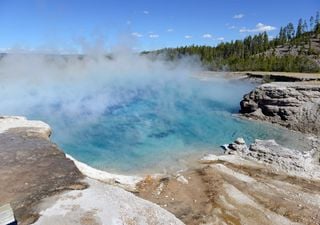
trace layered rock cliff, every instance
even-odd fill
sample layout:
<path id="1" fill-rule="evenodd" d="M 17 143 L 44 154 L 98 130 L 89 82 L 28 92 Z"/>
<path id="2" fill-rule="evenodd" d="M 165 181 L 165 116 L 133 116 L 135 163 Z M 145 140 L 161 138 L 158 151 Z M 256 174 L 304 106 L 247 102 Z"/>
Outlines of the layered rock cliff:
<path id="1" fill-rule="evenodd" d="M 257 119 L 264 120 L 279 124 L 288 128 L 306 133 L 310 133 L 320 135 L 320 85 L 316 82 L 274 82 L 272 83 L 262 84 L 256 88 L 251 92 L 243 97 L 243 99 L 240 104 L 241 108 L 240 112 L 247 117 Z"/>

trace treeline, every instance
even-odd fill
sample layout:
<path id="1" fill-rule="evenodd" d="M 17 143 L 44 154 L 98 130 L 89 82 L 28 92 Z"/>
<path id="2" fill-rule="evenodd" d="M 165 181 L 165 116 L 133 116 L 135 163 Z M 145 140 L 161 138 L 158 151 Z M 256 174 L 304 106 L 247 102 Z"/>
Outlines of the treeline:
<path id="1" fill-rule="evenodd" d="M 312 38 L 317 38 L 317 35 L 320 34 L 320 23 L 319 12 L 317 12 L 315 17 L 311 17 L 308 24 L 305 20 L 300 19 L 296 27 L 291 23 L 284 27 L 281 27 L 278 36 L 271 40 L 266 32 L 244 38 L 243 40 L 239 40 L 228 42 L 223 42 L 214 47 L 210 46 L 201 46 L 195 45 L 173 48 L 166 48 L 150 52 L 144 52 L 141 54 L 147 54 L 153 57 L 163 56 L 170 60 L 178 59 L 187 55 L 198 55 L 205 66 L 211 70 L 223 70 L 227 69 L 233 71 L 243 71 L 247 70 L 297 72 L 320 72 L 320 67 L 310 56 L 316 54 L 316 57 L 319 57 L 319 51 L 315 51 L 311 44 Z M 282 47 L 286 47 L 289 49 L 294 47 L 298 50 L 298 54 L 280 54 L 276 50 Z"/>

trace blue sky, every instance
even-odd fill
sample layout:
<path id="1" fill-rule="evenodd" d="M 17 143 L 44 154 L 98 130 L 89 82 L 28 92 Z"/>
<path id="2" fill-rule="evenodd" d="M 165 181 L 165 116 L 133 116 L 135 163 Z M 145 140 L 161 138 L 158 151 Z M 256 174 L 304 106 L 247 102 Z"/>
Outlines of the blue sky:
<path id="1" fill-rule="evenodd" d="M 90 48 L 105 46 L 106 50 L 116 45 L 126 44 L 138 50 L 145 50 L 194 44 L 200 44 L 215 45 L 222 41 L 228 41 L 242 38 L 266 29 L 271 36 L 276 36 L 279 31 L 279 27 L 290 22 L 296 24 L 299 17 L 309 21 L 310 16 L 315 14 L 320 8 L 320 0 L 267 0 L 263 1 L 251 0 L 226 0 L 222 1 L 204 0 L 117 0 L 112 1 L 84 0 L 0 0 L 0 49 L 16 48 L 37 49 L 60 49 L 66 52 L 79 51 L 80 46 Z"/>

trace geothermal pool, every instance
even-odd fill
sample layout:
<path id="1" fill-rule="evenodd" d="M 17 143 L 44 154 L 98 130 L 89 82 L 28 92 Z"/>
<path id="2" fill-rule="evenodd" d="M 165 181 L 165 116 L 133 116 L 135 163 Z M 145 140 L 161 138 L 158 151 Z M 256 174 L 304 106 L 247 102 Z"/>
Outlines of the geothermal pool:
<path id="1" fill-rule="evenodd" d="M 91 166 L 105 171 L 130 174 L 160 172 L 183 169 L 190 160 L 198 158 L 204 153 L 221 153 L 220 145 L 232 142 L 236 137 L 244 137 L 246 141 L 250 143 L 256 138 L 265 139 L 274 139 L 278 142 L 289 147 L 299 148 L 304 143 L 297 134 L 281 128 L 262 123 L 240 119 L 235 115 L 239 109 L 239 103 L 243 95 L 253 89 L 256 84 L 246 80 L 234 80 L 226 79 L 222 76 L 214 76 L 204 77 L 194 76 L 200 71 L 194 71 L 185 64 L 176 69 L 139 58 L 107 61 L 103 60 L 75 61 L 66 61 L 42 59 L 32 59 L 24 57 L 18 60 L 9 58 L 0 62 L 2 80 L 0 92 L 2 99 L 0 106 L 0 115 L 23 115 L 31 119 L 44 120 L 54 129 L 52 138 L 66 153 Z"/>
<path id="2" fill-rule="evenodd" d="M 265 139 L 272 138 L 283 144 L 296 147 L 299 142 L 299 137 L 284 129 L 261 123 L 241 119 L 234 115 L 239 109 L 239 103 L 243 95 L 253 89 L 254 84 L 248 81 L 228 80 L 221 78 L 208 78 L 204 79 L 190 78 L 182 82 L 186 82 L 180 87 L 175 83 L 169 82 L 158 87 L 146 85 L 137 89 L 127 86 L 119 90 L 115 90 L 113 95 L 117 100 L 115 104 L 105 106 L 104 111 L 92 120 L 85 117 L 78 116 L 75 121 L 70 118 L 61 125 L 56 119 L 46 118 L 40 114 L 31 116 L 35 118 L 40 118 L 50 123 L 54 130 L 53 139 L 64 151 L 79 160 L 99 169 L 114 172 L 118 172 L 130 174 L 139 173 L 160 172 L 183 169 L 192 158 L 198 158 L 204 153 L 220 153 L 222 144 L 231 143 L 236 137 L 244 137 L 249 143 L 256 138 Z"/>

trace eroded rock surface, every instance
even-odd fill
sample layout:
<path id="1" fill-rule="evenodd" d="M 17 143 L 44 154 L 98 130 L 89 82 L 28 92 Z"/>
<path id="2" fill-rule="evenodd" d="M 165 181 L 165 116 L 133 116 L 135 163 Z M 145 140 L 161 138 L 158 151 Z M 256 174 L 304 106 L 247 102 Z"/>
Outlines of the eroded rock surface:
<path id="1" fill-rule="evenodd" d="M 126 225 L 184 225 L 181 221 L 177 219 L 174 215 L 155 204 L 142 199 L 120 188 L 87 178 L 85 180 L 89 185 L 88 189 L 71 191 L 46 199 L 39 205 L 41 218 L 34 225 L 78 225 L 117 225 L 121 224 Z"/>
<path id="2" fill-rule="evenodd" d="M 320 182 L 320 167 L 319 162 L 320 142 L 318 139 L 310 140 L 311 144 L 311 149 L 304 152 L 284 147 L 278 144 L 273 140 L 257 140 L 248 147 L 244 141 L 239 142 L 237 138 L 232 144 L 222 146 L 225 150 L 225 154 L 237 155 L 249 160 L 271 165 L 270 169 L 276 170 L 277 171 L 281 170 L 289 175 L 296 176 L 313 179 L 318 179 Z M 210 161 L 210 155 L 204 158 L 206 161 Z M 216 156 L 215 156 L 212 156 L 214 161 Z"/>
<path id="3" fill-rule="evenodd" d="M 87 186 L 79 181 L 83 177 L 72 161 L 66 158 L 64 153 L 59 150 L 57 146 L 50 142 L 48 136 L 51 132 L 50 127 L 45 123 L 38 121 L 29 121 L 21 117 L 0 117 L 0 127 L 2 126 L 0 134 L 0 204 L 10 203 L 13 208 L 16 218 L 20 224 L 28 224 L 37 219 L 37 213 L 32 208 L 43 198 L 65 190 L 84 188 Z"/>
<path id="4" fill-rule="evenodd" d="M 240 104 L 241 108 L 241 113 L 248 117 L 256 119 L 264 120 L 276 123 L 294 130 L 296 130 L 307 133 L 312 133 L 320 136 L 320 82 L 272 82 L 274 83 L 262 84 L 244 97 Z"/>
<path id="5" fill-rule="evenodd" d="M 273 224 L 283 225 L 288 224 L 297 224 L 320 225 L 320 179 L 308 176 L 300 166 L 319 165 L 319 161 L 308 161 L 311 156 L 306 157 L 306 161 L 303 160 L 303 152 L 296 155 L 296 151 L 284 148 L 273 141 L 257 141 L 248 147 L 242 139 L 238 139 L 227 147 L 226 155 L 208 155 L 202 158 L 200 162 L 205 166 L 180 172 L 180 176 L 184 176 L 189 182 L 185 183 L 178 182 L 175 176 L 158 179 L 149 179 L 141 182 L 139 196 L 155 202 L 171 212 L 188 225 L 205 224 L 219 225 L 224 224 L 268 225 Z M 293 162 L 297 160 L 305 161 L 296 168 Z M 290 175 L 287 171 L 295 172 Z M 292 175 L 297 172 L 298 176 Z M 268 158 L 273 160 L 263 160 Z M 293 161 L 287 159 L 291 157 Z"/>

